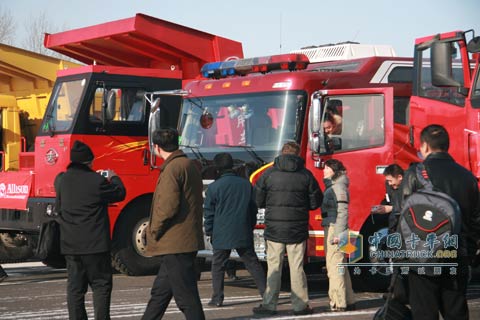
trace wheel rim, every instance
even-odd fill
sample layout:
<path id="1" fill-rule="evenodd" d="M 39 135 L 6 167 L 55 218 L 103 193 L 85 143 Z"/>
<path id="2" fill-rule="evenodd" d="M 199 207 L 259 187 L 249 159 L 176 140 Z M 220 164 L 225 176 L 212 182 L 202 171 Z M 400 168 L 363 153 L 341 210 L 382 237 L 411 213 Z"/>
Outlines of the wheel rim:
<path id="1" fill-rule="evenodd" d="M 150 257 L 150 256 L 146 254 L 146 247 L 147 246 L 143 245 L 142 238 L 142 234 L 148 225 L 148 218 L 145 218 L 140 220 L 137 224 L 134 229 L 133 236 L 134 237 L 133 242 L 135 251 L 140 255 L 144 257 Z"/>
<path id="2" fill-rule="evenodd" d="M 376 231 L 376 232 L 381 234 L 382 236 L 379 244 L 377 249 L 375 246 L 369 245 L 368 246 L 368 260 L 371 264 L 372 262 L 372 267 L 376 267 L 377 274 L 388 276 L 391 272 L 388 271 L 389 267 L 387 267 L 383 264 L 388 263 L 389 263 L 389 260 L 384 258 L 375 258 L 375 255 L 372 255 L 373 252 L 375 252 L 386 249 L 386 242 L 388 233 L 388 229 L 387 228 L 383 228 L 381 229 Z M 375 264 L 380 264 L 377 266 L 375 266 Z"/>

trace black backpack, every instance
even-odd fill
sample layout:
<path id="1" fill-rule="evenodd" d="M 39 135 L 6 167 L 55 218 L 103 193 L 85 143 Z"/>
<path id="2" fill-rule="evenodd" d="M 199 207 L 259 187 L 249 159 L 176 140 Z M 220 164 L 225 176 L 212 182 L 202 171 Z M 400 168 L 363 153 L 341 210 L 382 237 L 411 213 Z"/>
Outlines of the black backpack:
<path id="1" fill-rule="evenodd" d="M 402 249 L 407 253 L 405 257 L 408 263 L 431 264 L 451 263 L 458 250 L 459 240 L 458 236 L 461 228 L 461 211 L 457 202 L 450 196 L 442 192 L 435 190 L 427 174 L 423 162 L 416 165 L 416 175 L 418 180 L 424 187 L 409 195 L 403 204 L 403 208 L 401 212 L 397 230 L 400 234 L 402 239 Z M 425 275 L 435 276 L 436 275 L 445 274 L 449 270 L 437 269 L 432 265 L 424 267 Z M 419 271 L 414 266 L 413 271 Z"/>

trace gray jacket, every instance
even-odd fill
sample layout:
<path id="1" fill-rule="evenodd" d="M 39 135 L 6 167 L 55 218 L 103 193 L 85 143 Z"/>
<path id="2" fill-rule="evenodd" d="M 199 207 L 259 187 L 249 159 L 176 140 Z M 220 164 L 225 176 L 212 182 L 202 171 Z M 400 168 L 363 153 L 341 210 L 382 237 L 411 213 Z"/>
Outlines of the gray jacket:
<path id="1" fill-rule="evenodd" d="M 348 222 L 349 186 L 349 180 L 346 174 L 342 174 L 336 180 L 324 179 L 324 183 L 326 188 L 324 192 L 324 199 L 321 207 L 322 213 L 322 226 L 326 227 L 333 223 L 334 227 L 334 237 L 338 237 L 342 232 L 348 229 Z"/>

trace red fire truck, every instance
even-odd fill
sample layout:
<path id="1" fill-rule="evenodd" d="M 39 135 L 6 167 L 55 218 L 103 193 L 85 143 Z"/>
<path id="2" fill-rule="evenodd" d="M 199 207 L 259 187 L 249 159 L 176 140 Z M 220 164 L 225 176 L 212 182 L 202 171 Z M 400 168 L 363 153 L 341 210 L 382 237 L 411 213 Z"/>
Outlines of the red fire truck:
<path id="1" fill-rule="evenodd" d="M 383 199 L 385 192 L 383 170 L 388 164 L 397 163 L 406 168 L 412 161 L 417 161 L 418 131 L 428 123 L 437 122 L 445 125 L 449 130 L 453 140 L 460 139 L 451 151 L 460 162 L 478 173 L 478 153 L 476 145 L 480 117 L 473 104 L 473 95 L 467 104 L 464 96 L 472 84 L 464 34 L 459 32 L 418 40 L 414 59 L 394 57 L 393 50 L 383 47 L 347 43 L 330 46 L 308 48 L 288 54 L 211 63 L 202 68 L 203 76 L 211 79 L 189 82 L 181 93 L 184 97 L 179 125 L 182 147 L 187 154 L 198 159 L 203 166 L 206 186 L 213 178 L 210 168 L 212 157 L 219 152 L 230 152 L 236 160 L 237 170 L 251 179 L 253 183 L 278 153 L 285 140 L 294 140 L 300 144 L 306 164 L 321 184 L 323 179 L 322 164 L 331 157 L 341 160 L 348 169 L 351 196 L 349 222 L 352 238 L 350 261 L 358 262 L 358 267 L 350 268 L 356 284 L 366 284 L 368 288 L 384 287 L 389 277 L 383 277 L 386 268 L 373 268 L 379 261 L 371 258 L 370 251 L 376 249 L 368 243 L 369 236 L 375 233 L 387 235 L 386 215 L 371 214 L 371 208 Z M 320 211 L 316 209 L 310 216 L 307 258 L 309 262 L 324 262 L 324 238 Z M 424 52 L 437 42 L 448 49 L 456 42 L 463 61 L 442 61 L 453 56 L 450 51 L 432 54 L 436 61 L 432 68 Z M 256 251 L 261 260 L 266 257 L 262 226 L 263 212 L 259 211 L 259 224 L 254 232 Z M 341 118 L 340 129 L 329 137 L 323 130 L 323 123 L 329 113 Z M 158 116 L 153 112 L 151 124 L 158 123 Z M 470 94 L 480 95 L 479 84 Z M 155 92 L 148 99 L 155 101 Z M 208 256 L 208 249 L 200 255 Z M 157 129 L 154 124 L 149 130 Z"/>
<path id="2" fill-rule="evenodd" d="M 144 95 L 147 91 L 180 89 L 188 80 L 200 77 L 200 67 L 209 61 L 243 57 L 241 43 L 138 13 L 135 17 L 45 36 L 45 46 L 88 65 L 59 71 L 45 115 L 36 139 L 34 151 L 21 153 L 19 171 L 0 172 L 0 230 L 3 239 L 14 239 L 1 242 L 6 252 L 0 260 L 29 258 L 33 250 L 22 250 L 25 246 L 35 247 L 40 224 L 55 214 L 54 205 L 55 192 L 53 182 L 56 175 L 65 169 L 69 162 L 69 150 L 75 140 L 80 140 L 90 145 L 95 155 L 94 169 L 112 169 L 123 179 L 127 190 L 127 198 L 109 208 L 115 267 L 124 273 L 139 275 L 155 271 L 159 260 L 144 257 L 138 245 L 138 230 L 148 218 L 151 199 L 159 171 L 152 171 L 149 164 L 148 135 L 148 117 L 150 105 L 144 104 Z M 181 98 L 169 96 L 162 99 L 162 125 L 176 126 Z"/>
<path id="3" fill-rule="evenodd" d="M 184 95 L 179 125 L 182 149 L 203 164 L 205 185 L 214 179 L 210 165 L 215 153 L 229 151 L 235 158 L 238 170 L 245 176 L 255 180 L 265 166 L 269 166 L 285 141 L 292 140 L 299 142 L 308 168 L 313 171 L 318 181 L 322 182 L 323 172 L 314 165 L 319 161 L 319 152 L 332 156 L 345 155 L 352 184 L 351 229 L 365 234 L 386 228 L 386 221 L 372 223 L 369 207 L 380 202 L 385 192 L 382 169 L 393 160 L 393 154 L 404 147 L 411 151 L 403 160 L 404 164 L 415 158 L 414 148 L 408 145 L 408 130 L 399 132 L 398 143 L 394 145 L 393 132 L 394 121 L 406 127 L 408 104 L 412 88 L 413 59 L 396 57 L 391 46 L 372 46 L 353 43 L 344 43 L 331 46 L 309 48 L 286 54 L 210 63 L 202 67 L 202 75 L 208 79 L 189 82 L 180 94 Z M 352 89 L 348 92 L 355 93 L 355 98 L 349 99 L 345 96 L 330 99 L 331 110 L 343 118 L 342 132 L 335 140 L 343 142 L 333 151 L 324 152 L 319 149 L 313 153 L 309 142 L 314 134 L 311 129 L 313 116 L 308 106 L 320 96 L 319 91 L 337 94 L 349 88 L 372 88 L 368 89 Z M 320 211 L 311 213 L 308 247 L 308 258 L 311 262 L 324 260 L 323 234 Z M 259 226 L 255 231 L 255 246 L 260 259 L 265 259 L 265 248 L 262 225 L 263 212 L 259 211 Z M 357 99 L 368 105 L 360 109 L 354 103 Z M 148 100 L 154 102 L 157 93 L 150 93 Z M 152 116 L 152 124 L 158 123 L 155 112 Z M 207 249 L 200 256 L 210 255 Z M 319 111 L 315 116 L 322 117 Z"/>

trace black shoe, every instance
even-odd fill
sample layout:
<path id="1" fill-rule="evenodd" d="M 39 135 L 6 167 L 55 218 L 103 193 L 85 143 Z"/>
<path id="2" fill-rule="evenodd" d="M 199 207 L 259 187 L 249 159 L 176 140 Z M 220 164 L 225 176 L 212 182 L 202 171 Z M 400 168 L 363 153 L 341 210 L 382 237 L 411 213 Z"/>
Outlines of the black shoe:
<path id="1" fill-rule="evenodd" d="M 213 300 L 210 300 L 207 305 L 213 307 L 222 307 L 223 305 L 223 301 L 221 302 L 217 302 Z"/>
<path id="2" fill-rule="evenodd" d="M 298 311 L 294 311 L 293 314 L 296 315 L 308 315 L 313 314 L 313 309 L 311 308 L 307 305 L 305 309 Z"/>
<path id="3" fill-rule="evenodd" d="M 356 304 L 354 303 L 352 304 L 347 305 L 346 310 L 347 311 L 351 311 L 356 310 Z"/>
<path id="4" fill-rule="evenodd" d="M 0 282 L 2 282 L 9 276 L 5 275 L 1 275 L 0 278 Z"/>
<path id="5" fill-rule="evenodd" d="M 347 308 L 341 307 L 330 307 L 330 312 L 343 312 L 347 311 Z"/>
<path id="6" fill-rule="evenodd" d="M 265 308 L 261 303 L 258 307 L 254 307 L 252 310 L 254 314 L 261 315 L 274 315 L 278 312 L 274 311 L 276 310 L 272 310 Z"/>

